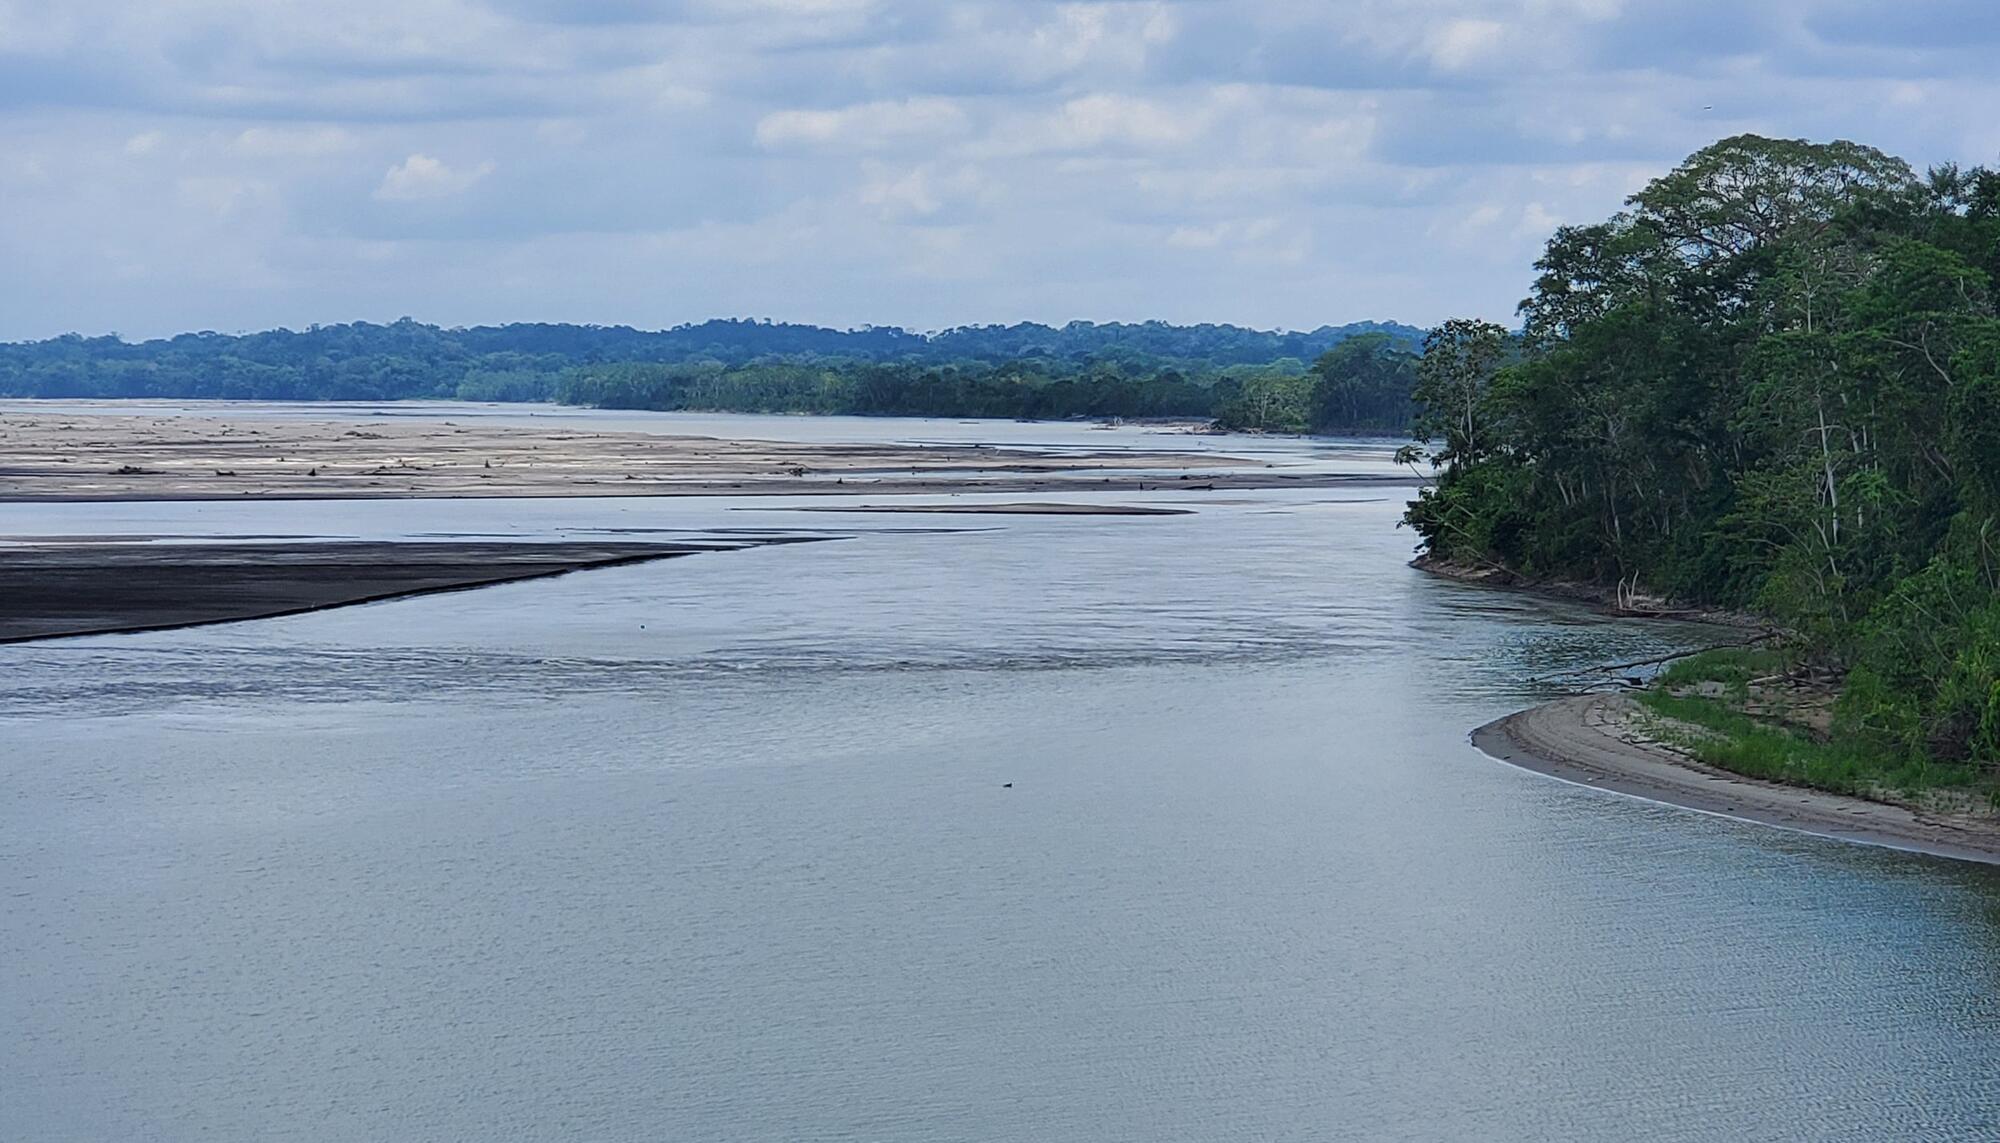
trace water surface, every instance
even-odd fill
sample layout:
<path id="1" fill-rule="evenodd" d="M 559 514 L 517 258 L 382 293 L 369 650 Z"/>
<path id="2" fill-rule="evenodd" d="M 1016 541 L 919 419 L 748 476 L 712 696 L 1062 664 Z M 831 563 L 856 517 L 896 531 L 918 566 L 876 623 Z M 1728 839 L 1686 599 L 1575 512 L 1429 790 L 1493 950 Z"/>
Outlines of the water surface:
<path id="1" fill-rule="evenodd" d="M 1466 745 L 1466 730 L 1532 700 L 1556 673 L 1701 636 L 1429 579 L 1410 570 L 1395 496 L 1289 492 L 1196 499 L 1191 517 L 937 518 L 731 512 L 732 500 L 503 501 L 4 507 L 0 532 L 627 535 L 749 526 L 845 536 L 249 624 L 0 648 L 0 958 L 0 1138 L 113 1139 L 1257 1140 L 1992 1139 L 2000 1136 L 2000 880 L 1988 870 L 1795 835 L 1572 787 L 1491 762 Z"/>

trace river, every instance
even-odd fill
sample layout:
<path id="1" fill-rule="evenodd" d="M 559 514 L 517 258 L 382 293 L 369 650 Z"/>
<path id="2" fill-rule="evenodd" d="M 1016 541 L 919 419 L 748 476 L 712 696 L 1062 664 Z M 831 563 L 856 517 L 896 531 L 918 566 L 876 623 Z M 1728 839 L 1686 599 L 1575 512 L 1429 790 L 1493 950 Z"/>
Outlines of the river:
<path id="1" fill-rule="evenodd" d="M 2000 1136 L 2000 872 L 1770 829 L 1570 786 L 1486 759 L 1466 731 L 1559 688 L 1559 673 L 1701 638 L 1692 628 L 1608 620 L 1564 604 L 1438 581 L 1411 570 L 1397 491 L 1114 496 L 1197 508 L 1172 517 L 827 516 L 783 500 L 629 499 L 0 506 L 0 534 L 566 537 L 755 530 L 839 536 L 246 624 L 0 647 L 0 1019 L 0 1135 L 7 1139 L 1218 1140 L 1993 1139 Z M 911 439 L 1093 440 L 1082 427 L 904 425 Z M 1386 464 L 1380 445 L 1244 442 L 1301 463 Z M 712 433 L 834 432 L 799 419 L 709 418 Z"/>

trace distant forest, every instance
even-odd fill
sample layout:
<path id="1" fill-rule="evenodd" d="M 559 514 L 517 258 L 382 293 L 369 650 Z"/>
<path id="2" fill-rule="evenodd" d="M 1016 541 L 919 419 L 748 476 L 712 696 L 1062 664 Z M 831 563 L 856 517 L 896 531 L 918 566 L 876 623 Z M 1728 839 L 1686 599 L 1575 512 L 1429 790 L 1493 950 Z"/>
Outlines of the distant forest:
<path id="1" fill-rule="evenodd" d="M 961 327 L 927 335 L 887 326 L 845 330 L 764 321 L 715 320 L 652 333 L 619 326 L 527 324 L 449 329 L 405 319 L 387 325 L 360 323 L 235 335 L 205 332 L 135 343 L 111 336 L 0 344 L 0 396 L 58 398 L 555 401 L 612 408 L 1056 419 L 1079 417 L 1211 419 L 1239 431 L 1403 433 L 1411 426 L 1416 359 L 1425 331 L 1393 323 L 1364 322 L 1303 332 L 1258 331 L 1230 325 L 1177 326 L 1162 322 Z"/>

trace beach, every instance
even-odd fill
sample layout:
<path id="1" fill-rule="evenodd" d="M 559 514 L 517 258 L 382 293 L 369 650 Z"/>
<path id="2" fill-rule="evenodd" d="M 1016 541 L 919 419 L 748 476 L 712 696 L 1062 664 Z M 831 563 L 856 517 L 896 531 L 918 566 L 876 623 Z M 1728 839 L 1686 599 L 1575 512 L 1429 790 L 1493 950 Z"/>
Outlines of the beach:
<path id="1" fill-rule="evenodd" d="M 1991 814 L 1951 813 L 1765 782 L 1706 766 L 1654 737 L 1636 701 L 1623 694 L 1588 694 L 1568 697 L 1525 710 L 1479 727 L 1471 736 L 1474 744 L 1488 755 L 1535 772 L 1613 792 L 1831 838 L 1983 863 L 2000 863 L 2000 824 Z"/>

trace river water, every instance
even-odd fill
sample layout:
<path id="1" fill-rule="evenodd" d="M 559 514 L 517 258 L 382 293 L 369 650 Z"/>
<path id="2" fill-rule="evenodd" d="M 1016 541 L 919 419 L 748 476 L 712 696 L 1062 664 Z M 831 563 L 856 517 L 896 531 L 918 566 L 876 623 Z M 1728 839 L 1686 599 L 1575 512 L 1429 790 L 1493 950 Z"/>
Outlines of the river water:
<path id="1" fill-rule="evenodd" d="M 1077 1140 L 2000 1139 L 2000 875 L 1982 868 L 1806 837 L 1571 786 L 1485 759 L 1465 732 L 1561 686 L 1560 673 L 1701 638 L 1699 630 L 1609 621 L 1560 604 L 1436 581 L 1411 570 L 1394 490 L 1113 497 L 1189 505 L 1195 515 L 1127 518 L 827 515 L 780 501 L 658 499 L 0 507 L 0 534 L 665 535 L 746 529 L 840 536 L 247 624 L 0 647 L 0 1139 Z M 1299 463 L 1363 463 L 1379 448 L 1259 442 Z M 764 437 L 799 430 L 741 417 L 714 430 Z M 966 440 L 989 430 L 929 425 L 903 431 Z"/>

